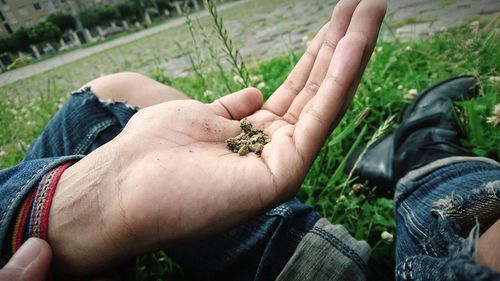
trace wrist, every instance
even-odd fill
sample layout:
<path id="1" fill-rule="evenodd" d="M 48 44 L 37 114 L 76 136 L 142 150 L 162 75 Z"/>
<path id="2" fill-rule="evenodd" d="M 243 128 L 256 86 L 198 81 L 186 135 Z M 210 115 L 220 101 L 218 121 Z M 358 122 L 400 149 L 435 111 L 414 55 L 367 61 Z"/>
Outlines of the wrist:
<path id="1" fill-rule="evenodd" d="M 48 235 L 48 240 L 53 250 L 56 269 L 64 274 L 84 275 L 99 271 L 127 257 L 127 252 L 123 247 L 127 232 L 123 230 L 122 209 L 119 204 L 121 174 L 120 169 L 124 156 L 123 151 L 116 152 L 114 140 L 91 153 L 67 169 L 62 175 L 57 186 L 49 216 Z"/>

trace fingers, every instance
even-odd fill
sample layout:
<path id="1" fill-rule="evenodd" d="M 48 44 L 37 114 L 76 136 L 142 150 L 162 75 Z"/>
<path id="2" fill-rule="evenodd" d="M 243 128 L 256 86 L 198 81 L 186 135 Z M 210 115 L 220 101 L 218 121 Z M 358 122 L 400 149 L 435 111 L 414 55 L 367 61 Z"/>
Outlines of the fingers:
<path id="1" fill-rule="evenodd" d="M 210 106 L 214 112 L 218 115 L 226 118 L 232 120 L 239 120 L 253 113 L 262 107 L 263 99 L 261 92 L 255 88 L 246 88 L 237 92 L 224 96 L 210 104 Z"/>
<path id="2" fill-rule="evenodd" d="M 356 79 L 359 74 L 363 54 L 367 44 L 367 39 L 364 34 L 358 33 L 349 33 L 340 41 L 334 54 L 327 74 L 316 95 L 311 99 L 302 112 L 296 126 L 293 137 L 298 152 L 304 160 L 306 165 L 310 165 L 315 157 L 325 139 L 328 135 L 332 126 L 338 122 L 339 117 L 338 115 L 342 110 L 350 101 L 349 90 L 356 87 L 352 83 L 357 83 Z"/>
<path id="3" fill-rule="evenodd" d="M 289 109 L 283 117 L 287 122 L 294 124 L 297 120 L 305 104 L 315 95 L 324 79 L 329 67 L 333 54 L 338 43 L 345 34 L 352 20 L 354 20 L 353 15 L 358 8 L 359 0 L 349 0 L 347 1 L 341 1 L 334 9 L 328 30 L 328 32 L 325 37 L 307 81 L 304 87 L 293 101 Z"/>
<path id="4" fill-rule="evenodd" d="M 358 0 L 343 0 L 338 3 L 333 11 L 331 20 L 323 27 L 313 40 L 302 57 L 292 71 L 286 80 L 274 94 L 269 99 L 263 107 L 267 109 L 279 116 L 282 116 L 289 110 L 290 106 L 294 101 L 301 91 L 310 92 L 315 92 L 319 86 L 326 73 L 333 52 L 337 43 L 345 34 L 352 16 L 359 2 Z"/>
<path id="5" fill-rule="evenodd" d="M 52 252 L 48 243 L 43 240 L 36 238 L 30 238 L 24 243 L 4 267 L 0 271 L 0 280 L 15 280 L 32 281 L 45 280 L 49 273 L 52 257 Z"/>
<path id="6" fill-rule="evenodd" d="M 285 81 L 269 98 L 264 105 L 263 108 L 268 110 L 281 117 L 288 109 L 290 105 L 302 88 L 304 87 L 322 43 L 325 35 L 327 33 L 329 24 L 325 24 L 320 30 L 313 40 L 312 40 L 307 49 L 289 75 Z"/>

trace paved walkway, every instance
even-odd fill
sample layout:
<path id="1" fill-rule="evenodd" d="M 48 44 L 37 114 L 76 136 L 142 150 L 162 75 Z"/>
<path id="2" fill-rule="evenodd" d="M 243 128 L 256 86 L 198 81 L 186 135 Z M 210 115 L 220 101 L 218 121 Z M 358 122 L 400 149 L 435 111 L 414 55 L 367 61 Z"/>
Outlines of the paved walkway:
<path id="1" fill-rule="evenodd" d="M 285 52 L 286 48 L 294 50 L 300 50 L 304 48 L 303 37 L 320 28 L 324 21 L 317 19 L 329 18 L 330 9 L 324 9 L 325 5 L 332 6 L 335 1 L 329 0 L 299 0 L 299 2 L 290 1 L 280 2 L 274 10 L 231 21 L 225 23 L 231 33 L 238 36 L 238 45 L 244 56 L 254 60 L 268 59 Z M 386 32 L 381 36 L 385 40 L 392 40 L 395 36 L 401 39 L 412 39 L 417 38 L 423 33 L 457 25 L 474 16 L 500 14 L 500 0 L 388 0 L 388 13 L 386 20 L 393 28 L 392 32 Z M 46 71 L 114 47 L 131 42 L 180 25 L 184 23 L 184 18 L 177 18 L 160 25 L 108 42 L 88 48 L 80 49 L 34 64 L 15 70 L 0 74 L 0 87 L 7 84 L 42 73 Z M 165 55 L 164 64 L 160 65 L 165 73 L 173 77 L 182 73 L 190 67 L 186 57 L 171 54 Z M 229 9 L 253 0 L 245 0 L 222 5 L 219 10 Z M 151 66 L 138 67 L 137 71 L 146 73 L 150 70 Z M 207 15 L 206 11 L 199 12 L 199 16 Z M 80 77 L 84 82 L 92 77 Z M 155 50 L 144 50 L 153 52 Z"/>

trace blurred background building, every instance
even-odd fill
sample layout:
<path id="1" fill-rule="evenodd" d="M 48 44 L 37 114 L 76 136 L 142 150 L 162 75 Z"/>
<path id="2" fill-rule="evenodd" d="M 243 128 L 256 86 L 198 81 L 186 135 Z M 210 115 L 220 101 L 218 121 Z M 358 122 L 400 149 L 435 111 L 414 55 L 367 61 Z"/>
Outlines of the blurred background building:
<path id="1" fill-rule="evenodd" d="M 4 37 L 15 32 L 22 27 L 26 28 L 41 22 L 45 20 L 48 15 L 59 12 L 68 13 L 75 16 L 80 12 L 84 10 L 98 5 L 109 4 L 115 4 L 122 1 L 120 0 L 0 0 L 0 37 Z"/>

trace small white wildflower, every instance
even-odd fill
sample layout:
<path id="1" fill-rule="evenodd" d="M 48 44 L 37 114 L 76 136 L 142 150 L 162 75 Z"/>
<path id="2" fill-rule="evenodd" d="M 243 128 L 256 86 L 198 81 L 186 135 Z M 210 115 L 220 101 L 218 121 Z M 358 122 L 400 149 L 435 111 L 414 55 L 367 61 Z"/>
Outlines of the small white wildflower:
<path id="1" fill-rule="evenodd" d="M 403 85 L 398 85 L 397 89 L 399 90 L 403 90 L 404 86 L 403 88 Z"/>
<path id="2" fill-rule="evenodd" d="M 500 124 L 500 104 L 497 104 L 494 109 L 492 113 L 493 113 L 493 116 L 487 117 L 487 123 L 489 123 L 496 127 Z"/>
<path id="3" fill-rule="evenodd" d="M 383 47 L 382 46 L 378 46 L 380 47 L 377 47 L 376 51 L 378 52 L 382 52 L 383 51 Z"/>
<path id="4" fill-rule="evenodd" d="M 213 92 L 209 90 L 207 90 L 203 93 L 204 97 L 209 97 L 213 96 Z"/>
<path id="5" fill-rule="evenodd" d="M 470 25 L 470 29 L 473 34 L 477 34 L 479 31 L 480 25 L 479 21 L 472 21 Z"/>
<path id="6" fill-rule="evenodd" d="M 266 83 L 264 82 L 260 82 L 257 86 L 257 88 L 261 89 L 265 87 L 266 85 Z"/>
<path id="7" fill-rule="evenodd" d="M 363 184 L 359 183 L 355 183 L 351 188 L 354 193 L 361 193 L 364 189 L 365 188 Z"/>
<path id="8" fill-rule="evenodd" d="M 343 195 L 340 195 L 338 199 L 339 201 L 343 201 L 347 199 L 345 195 L 341 194 Z"/>
<path id="9" fill-rule="evenodd" d="M 412 47 L 410 46 L 406 46 L 405 51 L 411 51 L 412 49 Z"/>
<path id="10" fill-rule="evenodd" d="M 500 116 L 500 104 L 497 104 L 494 109 L 493 111 L 493 115 L 494 114 L 498 116 Z"/>
<path id="11" fill-rule="evenodd" d="M 374 92 L 376 92 L 376 93 L 381 91 L 383 89 L 380 87 L 376 87 L 378 88 L 375 88 Z"/>
<path id="12" fill-rule="evenodd" d="M 233 81 L 238 84 L 243 85 L 244 83 L 244 82 L 243 78 L 238 75 L 236 75 L 233 77 Z"/>
<path id="13" fill-rule="evenodd" d="M 251 76 L 250 79 L 253 84 L 255 84 L 261 82 L 263 79 L 263 75 L 258 75 L 254 76 Z"/>
<path id="14" fill-rule="evenodd" d="M 385 241 L 391 243 L 389 242 L 393 242 L 394 239 L 393 234 L 390 233 L 386 231 L 385 231 L 381 233 L 381 239 Z"/>
<path id="15" fill-rule="evenodd" d="M 447 32 L 448 31 L 448 27 L 445 26 L 441 26 L 443 27 L 440 27 L 439 31 L 443 32 Z"/>
<path id="16" fill-rule="evenodd" d="M 406 95 L 403 97 L 406 99 L 412 100 L 413 99 L 417 96 L 418 92 L 416 89 L 410 89 Z"/>
<path id="17" fill-rule="evenodd" d="M 6 152 L 4 150 L 0 149 L 0 157 L 7 155 L 6 154 Z"/>
<path id="18" fill-rule="evenodd" d="M 500 76 L 490 76 L 489 79 L 490 82 L 495 83 L 499 83 L 500 81 Z"/>

